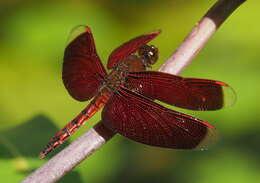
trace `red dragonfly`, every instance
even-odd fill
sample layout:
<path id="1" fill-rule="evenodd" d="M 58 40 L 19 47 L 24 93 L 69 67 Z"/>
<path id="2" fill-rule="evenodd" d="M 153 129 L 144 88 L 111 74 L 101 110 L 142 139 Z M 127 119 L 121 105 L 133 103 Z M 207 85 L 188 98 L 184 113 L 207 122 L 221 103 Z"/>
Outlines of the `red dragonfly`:
<path id="1" fill-rule="evenodd" d="M 73 133 L 97 112 L 100 108 L 104 107 L 102 114 L 102 119 L 104 124 L 107 128 L 128 138 L 138 142 L 154 146 L 178 149 L 188 149 L 203 148 L 215 141 L 217 135 L 214 126 L 206 122 L 199 119 L 167 108 L 154 102 L 154 100 L 159 100 L 171 105 L 192 110 L 217 110 L 232 104 L 234 101 L 234 94 L 232 89 L 228 84 L 218 81 L 204 79 L 186 78 L 161 72 L 153 71 L 144 71 L 156 62 L 158 58 L 158 49 L 154 46 L 152 46 L 146 44 L 160 34 L 160 31 L 151 32 L 137 37 L 123 44 L 114 50 L 109 56 L 107 68 L 112 70 L 108 75 L 100 60 L 96 50 L 93 36 L 90 27 L 84 27 L 84 31 L 71 41 L 65 50 L 62 76 L 64 84 L 70 95 L 75 99 L 79 101 L 85 101 L 94 98 L 87 107 L 52 138 L 39 156 L 43 158 L 50 152 L 61 144 Z"/>

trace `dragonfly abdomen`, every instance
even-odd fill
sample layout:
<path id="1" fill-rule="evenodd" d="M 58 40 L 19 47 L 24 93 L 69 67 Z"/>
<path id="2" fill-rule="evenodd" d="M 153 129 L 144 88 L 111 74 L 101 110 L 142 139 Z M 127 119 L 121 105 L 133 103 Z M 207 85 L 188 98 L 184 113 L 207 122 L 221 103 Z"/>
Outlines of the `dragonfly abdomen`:
<path id="1" fill-rule="evenodd" d="M 87 107 L 71 121 L 53 137 L 51 139 L 39 156 L 40 158 L 44 158 L 47 154 L 62 144 L 80 127 L 86 123 L 88 119 L 89 119 L 101 108 L 106 104 L 111 95 L 109 91 L 107 90 L 102 90 L 99 95 L 93 99 Z"/>

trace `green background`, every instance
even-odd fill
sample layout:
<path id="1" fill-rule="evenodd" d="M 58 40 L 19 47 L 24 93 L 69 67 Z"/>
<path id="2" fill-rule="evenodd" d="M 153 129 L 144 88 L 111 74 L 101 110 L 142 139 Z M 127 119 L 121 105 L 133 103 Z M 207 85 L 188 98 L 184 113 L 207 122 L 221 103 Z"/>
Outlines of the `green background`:
<path id="1" fill-rule="evenodd" d="M 47 161 L 38 159 L 38 154 L 52 135 L 69 121 L 85 107 L 88 103 L 81 103 L 74 100 L 69 96 L 62 83 L 61 76 L 61 69 L 63 53 L 70 30 L 74 27 L 81 24 L 89 25 L 93 32 L 98 52 L 105 65 L 109 53 L 120 44 L 138 35 L 158 29 L 163 31 L 161 35 L 152 42 L 160 48 L 160 61 L 153 69 L 157 69 L 172 53 L 199 19 L 216 0 L 120 0 L 58 0 L 54 1 L 48 0 L 43 1 L 29 0 L 0 0 L 0 172 L 1 182 L 10 183 L 21 181 L 24 177 Z M 180 151 L 151 147 L 133 142 L 118 135 L 60 180 L 60 182 L 144 182 L 205 183 L 234 182 L 239 183 L 252 182 L 258 182 L 260 178 L 260 119 L 259 115 L 260 103 L 259 97 L 260 89 L 259 81 L 260 73 L 260 37 L 259 12 L 260 2 L 249 0 L 228 19 L 196 58 L 182 74 L 184 76 L 214 79 L 226 82 L 232 86 L 236 92 L 237 100 L 234 106 L 219 111 L 209 112 L 200 112 L 184 111 L 212 123 L 216 126 L 221 135 L 218 143 L 207 151 Z M 77 138 L 100 119 L 100 111 L 78 132 L 70 138 L 70 142 Z"/>

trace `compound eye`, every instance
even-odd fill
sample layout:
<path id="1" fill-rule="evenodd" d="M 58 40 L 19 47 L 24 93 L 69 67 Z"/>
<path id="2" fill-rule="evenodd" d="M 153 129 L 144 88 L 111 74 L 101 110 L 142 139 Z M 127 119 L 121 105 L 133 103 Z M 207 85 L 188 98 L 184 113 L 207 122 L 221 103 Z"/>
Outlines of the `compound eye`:
<path id="1" fill-rule="evenodd" d="M 150 49 L 149 54 L 151 59 L 150 63 L 151 61 L 151 64 L 153 64 L 157 61 L 158 57 L 158 49 L 154 46 L 150 46 Z"/>
<path id="2" fill-rule="evenodd" d="M 154 46 L 153 46 L 144 45 L 140 47 L 138 51 L 139 56 L 141 56 L 146 60 L 144 60 L 146 64 L 144 65 L 151 65 L 155 63 L 157 61 L 158 57 L 158 49 Z"/>

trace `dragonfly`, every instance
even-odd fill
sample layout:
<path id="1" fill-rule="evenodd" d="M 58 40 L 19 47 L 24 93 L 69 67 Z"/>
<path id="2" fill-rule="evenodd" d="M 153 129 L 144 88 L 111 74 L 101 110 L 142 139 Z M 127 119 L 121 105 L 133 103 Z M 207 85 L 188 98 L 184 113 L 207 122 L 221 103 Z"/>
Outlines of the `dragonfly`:
<path id="1" fill-rule="evenodd" d="M 63 62 L 62 78 L 65 87 L 70 95 L 75 99 L 79 101 L 86 101 L 92 99 L 90 103 L 72 120 L 53 137 L 50 140 L 38 157 L 43 158 L 70 137 L 77 129 L 88 121 L 97 111 L 103 107 L 102 116 L 102 121 L 105 127 L 112 131 L 137 142 L 153 146 L 176 149 L 202 149 L 215 142 L 217 138 L 218 134 L 215 127 L 209 123 L 197 118 L 165 107 L 157 103 L 156 100 L 178 107 L 193 110 L 202 111 L 217 110 L 232 105 L 235 100 L 235 94 L 232 88 L 224 82 L 206 79 L 188 78 L 161 72 L 146 70 L 158 61 L 159 52 L 157 47 L 147 44 L 160 34 L 160 30 L 147 33 L 134 38 L 124 43 L 112 51 L 108 59 L 107 69 L 112 71 L 107 73 L 97 52 L 92 32 L 89 26 L 81 26 L 76 29 L 77 35 L 74 39 L 70 41 L 65 50 Z"/>

